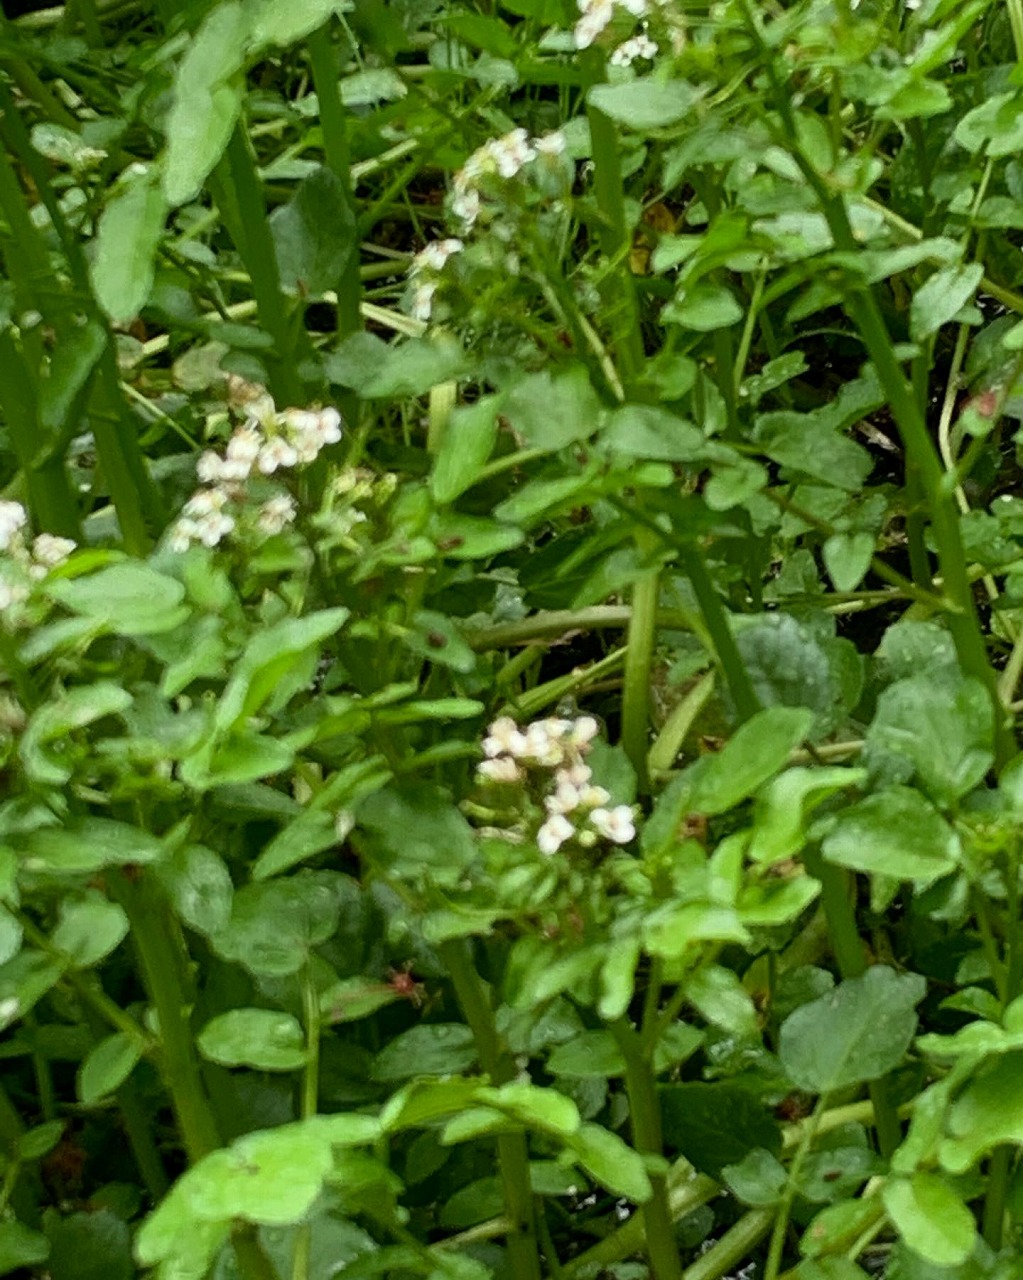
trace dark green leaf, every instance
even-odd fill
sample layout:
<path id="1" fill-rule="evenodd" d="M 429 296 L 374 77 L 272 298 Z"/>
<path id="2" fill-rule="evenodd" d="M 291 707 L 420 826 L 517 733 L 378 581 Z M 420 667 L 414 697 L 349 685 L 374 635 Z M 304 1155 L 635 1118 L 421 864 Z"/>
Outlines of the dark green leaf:
<path id="1" fill-rule="evenodd" d="M 781 1136 L 779 1128 L 769 1111 L 751 1090 L 730 1082 L 694 1082 L 662 1086 L 659 1091 L 666 1144 L 686 1157 L 699 1170 L 719 1180 L 723 1166 L 740 1163 L 750 1151 L 760 1147 L 777 1157 L 781 1150 Z"/>
<path id="2" fill-rule="evenodd" d="M 960 859 L 960 841 L 955 831 L 920 793 L 907 787 L 897 786 L 878 793 L 841 811 L 823 843 L 823 854 L 828 861 L 859 871 L 926 883 L 932 881 L 954 869 Z"/>
<path id="3" fill-rule="evenodd" d="M 330 168 L 320 166 L 301 182 L 291 200 L 274 211 L 270 219 L 282 284 L 303 296 L 322 293 L 336 286 L 356 246 L 357 231 L 354 216 L 344 183 Z"/>
<path id="4" fill-rule="evenodd" d="M 375 1079 L 383 1081 L 405 1080 L 420 1076 L 439 1076 L 454 1075 L 469 1069 L 476 1061 L 476 1051 L 471 1030 L 466 1025 L 455 1023 L 435 1023 L 415 1026 L 391 1040 L 375 1058 L 372 1073 Z"/>

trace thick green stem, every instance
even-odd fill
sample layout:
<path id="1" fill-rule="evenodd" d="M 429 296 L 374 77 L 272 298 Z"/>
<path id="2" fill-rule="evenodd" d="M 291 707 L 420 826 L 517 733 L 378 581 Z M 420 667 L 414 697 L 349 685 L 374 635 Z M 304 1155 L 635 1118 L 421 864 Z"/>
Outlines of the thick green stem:
<path id="1" fill-rule="evenodd" d="M 319 1001 L 312 974 L 307 966 L 302 978 L 302 997 L 306 1039 L 306 1062 L 303 1070 L 300 1105 L 300 1115 L 304 1120 L 317 1115 L 318 1105 L 321 1019 Z M 312 1233 L 310 1223 L 302 1223 L 297 1230 L 292 1265 L 292 1280 L 308 1280 L 311 1256 Z"/>
<path id="2" fill-rule="evenodd" d="M 509 1226 L 506 1241 L 511 1274 L 518 1280 L 542 1280 L 526 1137 L 521 1131 L 501 1135 L 497 1141 L 498 1161 Z M 514 1078 L 515 1068 L 500 1039 L 487 991 L 475 967 L 467 944 L 461 940 L 442 944 L 441 957 L 451 977 L 458 1000 L 474 1037 L 481 1065 L 496 1086 Z"/>
<path id="3" fill-rule="evenodd" d="M 612 1025 L 611 1029 L 624 1057 L 626 1089 L 629 1103 L 633 1145 L 637 1151 L 662 1156 L 663 1152 L 660 1112 L 653 1069 L 641 1037 L 627 1020 L 623 1019 Z M 654 1280 L 681 1280 L 681 1266 L 668 1195 L 667 1177 L 663 1174 L 651 1173 L 652 1196 L 642 1208 L 645 1231 L 645 1245 Z"/>

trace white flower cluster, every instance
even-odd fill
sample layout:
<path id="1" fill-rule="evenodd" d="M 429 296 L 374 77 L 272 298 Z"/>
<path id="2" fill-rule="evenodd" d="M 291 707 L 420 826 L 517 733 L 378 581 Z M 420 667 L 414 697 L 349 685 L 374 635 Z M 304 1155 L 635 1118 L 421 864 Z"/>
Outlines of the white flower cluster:
<path id="1" fill-rule="evenodd" d="M 183 552 L 196 543 L 213 548 L 236 529 L 237 506 L 245 496 L 245 483 L 255 476 L 271 477 L 276 472 L 313 463 L 325 446 L 339 442 L 343 433 L 340 414 L 332 406 L 322 410 L 288 409 L 279 412 L 266 392 L 246 401 L 248 420 L 234 431 L 223 455 L 208 450 L 198 459 L 197 476 L 203 486 L 192 495 L 169 533 L 169 547 L 176 552 Z M 289 494 L 280 494 L 265 501 L 256 513 L 256 528 L 268 537 L 278 533 L 294 521 L 298 510 Z"/>
<path id="2" fill-rule="evenodd" d="M 632 808 L 625 804 L 610 807 L 611 793 L 592 782 L 592 771 L 584 758 L 600 728 L 592 716 L 581 716 L 573 720 L 553 717 L 534 722 L 522 729 L 509 717 L 500 717 L 491 724 L 482 745 L 486 759 L 478 766 L 479 777 L 492 782 L 516 783 L 524 780 L 529 767 L 553 771 L 552 784 L 543 801 L 547 816 L 536 835 L 537 846 L 543 854 L 551 856 L 567 841 L 575 838 L 582 847 L 591 847 L 599 837 L 618 844 L 628 844 L 636 835 Z"/>
<path id="3" fill-rule="evenodd" d="M 453 181 L 451 207 L 452 212 L 461 222 L 466 233 L 475 225 L 482 207 L 480 184 L 489 174 L 507 180 L 513 179 L 528 165 L 540 157 L 559 157 L 565 152 L 567 144 L 564 134 L 558 130 L 532 140 L 524 128 L 516 128 L 500 138 L 491 139 L 470 156 L 461 170 L 457 172 Z"/>
<path id="4" fill-rule="evenodd" d="M 0 578 L 0 612 L 28 598 L 31 582 L 43 579 L 50 570 L 63 564 L 77 546 L 73 540 L 42 532 L 28 543 L 25 534 L 28 522 L 27 512 L 20 503 L 12 501 L 0 501 L 0 551 L 3 555 L 3 566 L 7 571 Z"/>
<path id="5" fill-rule="evenodd" d="M 611 53 L 609 60 L 612 65 L 623 66 L 631 66 L 634 61 L 641 60 L 651 60 L 656 56 L 659 46 L 645 34 L 641 33 L 625 41 Z"/>
<path id="6" fill-rule="evenodd" d="M 592 45 L 612 21 L 616 8 L 624 9 L 636 18 L 641 18 L 647 15 L 649 8 L 648 0 L 578 0 L 579 17 L 574 28 L 574 40 L 577 48 L 582 49 Z"/>

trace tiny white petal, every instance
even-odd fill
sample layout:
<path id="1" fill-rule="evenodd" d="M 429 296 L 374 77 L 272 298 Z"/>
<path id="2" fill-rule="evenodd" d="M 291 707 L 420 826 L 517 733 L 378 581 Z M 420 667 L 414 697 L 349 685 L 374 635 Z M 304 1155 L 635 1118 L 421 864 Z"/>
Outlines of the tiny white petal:
<path id="1" fill-rule="evenodd" d="M 563 815 L 553 814 L 543 825 L 537 833 L 537 846 L 542 853 L 548 856 L 554 855 L 563 843 L 574 835 L 576 829 Z"/>

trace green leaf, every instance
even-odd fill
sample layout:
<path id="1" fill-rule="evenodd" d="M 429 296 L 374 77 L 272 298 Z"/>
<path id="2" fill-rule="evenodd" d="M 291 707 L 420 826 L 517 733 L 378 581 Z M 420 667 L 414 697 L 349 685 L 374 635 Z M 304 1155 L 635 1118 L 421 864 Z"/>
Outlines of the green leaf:
<path id="1" fill-rule="evenodd" d="M 340 607 L 316 612 L 297 618 L 288 618 L 258 631 L 248 642 L 221 697 L 216 713 L 216 725 L 221 731 L 233 729 L 245 722 L 269 702 L 271 710 L 282 708 L 296 692 L 307 686 L 322 643 L 343 626 L 351 611 Z"/>
<path id="2" fill-rule="evenodd" d="M 619 84 L 600 84 L 591 88 L 587 95 L 587 103 L 617 123 L 639 132 L 668 127 L 688 117 L 698 96 L 697 90 L 685 81 L 677 80 L 662 81 L 649 78 L 642 78 Z"/>
<path id="3" fill-rule="evenodd" d="M 778 1159 L 769 1150 L 753 1149 L 739 1163 L 723 1167 L 722 1177 L 727 1186 L 740 1201 L 755 1207 L 769 1207 L 781 1201 L 788 1183 L 788 1174 Z"/>
<path id="4" fill-rule="evenodd" d="M 440 505 L 449 504 L 475 483 L 482 468 L 489 458 L 497 438 L 497 415 L 502 399 L 497 396 L 485 396 L 474 404 L 455 408 L 446 425 L 439 448 L 435 456 L 430 481 L 430 487 L 433 498 Z"/>
<path id="5" fill-rule="evenodd" d="M 119 686 L 105 681 L 66 689 L 52 700 L 44 703 L 35 711 L 28 723 L 19 745 L 19 753 L 27 775 L 33 782 L 59 786 L 70 781 L 74 770 L 67 753 L 67 738 L 74 732 L 106 717 L 124 712 L 133 703 L 132 695 Z"/>
<path id="6" fill-rule="evenodd" d="M 284 7 L 277 0 L 253 0 L 248 11 L 250 51 L 256 55 L 269 45 L 286 47 L 304 39 L 334 15 L 351 12 L 354 7 L 352 0 L 292 0 Z"/>
<path id="7" fill-rule="evenodd" d="M 954 318 L 963 307 L 971 300 L 984 273 L 983 264 L 973 263 L 965 266 L 949 267 L 935 272 L 914 294 L 911 305 L 910 318 L 910 330 L 914 341 L 919 341 L 933 334 L 943 325 Z"/>
<path id="8" fill-rule="evenodd" d="M 624 1075 L 625 1062 L 617 1043 L 609 1029 L 595 1029 L 582 1032 L 567 1042 L 556 1047 L 547 1060 L 547 1069 L 552 1075 L 578 1079 L 597 1078 L 612 1078 Z"/>
<path id="9" fill-rule="evenodd" d="M 54 1216 L 47 1224 L 47 1233 L 50 1239 L 50 1253 L 47 1266 L 48 1280 L 133 1280 L 137 1274 L 133 1264 L 131 1248 L 131 1233 L 126 1222 L 111 1209 L 98 1207 L 87 1212 L 78 1212 L 62 1218 Z"/>
<path id="10" fill-rule="evenodd" d="M 97 891 L 90 891 L 80 899 L 64 898 L 61 903 L 59 921 L 51 937 L 51 944 L 69 958 L 72 967 L 82 969 L 93 966 L 115 950 L 127 935 L 129 927 L 128 919 L 123 909 Z"/>
<path id="11" fill-rule="evenodd" d="M 724 813 L 752 794 L 786 764 L 792 752 L 808 735 L 814 719 L 813 712 L 802 708 L 774 707 L 760 711 L 740 727 L 719 753 L 706 759 L 695 779 L 690 805 L 691 810 L 709 815 Z"/>
<path id="12" fill-rule="evenodd" d="M 737 323 L 743 318 L 743 309 L 730 289 L 724 285 L 705 280 L 682 286 L 679 292 L 663 310 L 660 316 L 663 322 L 699 332 L 707 332 L 727 327 Z"/>
<path id="13" fill-rule="evenodd" d="M 60 979 L 66 967 L 62 960 L 38 951 L 22 950 L 0 967 L 0 1031 L 4 1030 L 26 1014 Z"/>
<path id="14" fill-rule="evenodd" d="M 792 1273 L 792 1280 L 869 1280 L 868 1274 L 848 1258 L 839 1256 L 827 1256 L 819 1258 L 804 1259 Z"/>
<path id="15" fill-rule="evenodd" d="M 961 678 L 954 681 L 936 681 L 933 676 L 923 674 L 894 682 L 879 696 L 875 715 L 866 736 L 869 742 L 910 762 L 923 789 L 942 807 L 949 807 L 981 782 L 993 762 L 993 711 L 990 700 L 979 679 Z"/>
<path id="16" fill-rule="evenodd" d="M 160 875 L 168 891 L 175 910 L 183 922 L 200 933 L 209 936 L 216 934 L 227 925 L 231 915 L 233 895 L 233 884 L 229 870 L 220 856 L 204 846 L 188 845 L 176 851 L 171 860 L 160 868 Z"/>
<path id="17" fill-rule="evenodd" d="M 749 1088 L 728 1081 L 709 1083 L 696 1081 L 662 1086 L 659 1090 L 666 1144 L 686 1157 L 700 1171 L 720 1180 L 724 1166 L 739 1164 L 753 1149 L 762 1148 L 775 1157 L 781 1153 L 781 1133 L 778 1125 L 764 1105 Z"/>
<path id="18" fill-rule="evenodd" d="M 1015 1050 L 1001 1055 L 981 1065 L 951 1106 L 946 1123 L 947 1138 L 939 1145 L 941 1167 L 953 1174 L 965 1173 L 987 1152 L 1003 1144 L 1018 1146 L 1023 1144 L 1023 1050 Z"/>
<path id="19" fill-rule="evenodd" d="M 518 1121 L 541 1131 L 560 1137 L 568 1137 L 578 1132 L 580 1125 L 579 1109 L 574 1101 L 556 1090 L 525 1083 L 512 1082 L 496 1088 L 481 1088 L 477 1095 L 480 1102 L 508 1114 Z"/>
<path id="20" fill-rule="evenodd" d="M 502 414 L 526 447 L 553 452 L 575 442 L 589 438 L 600 425 L 602 413 L 601 405 L 584 367 L 577 364 L 553 373 L 547 370 L 529 375 L 514 384 L 506 394 L 502 406 Z"/>
<path id="21" fill-rule="evenodd" d="M 339 915 L 339 904 L 330 873 L 313 874 L 305 872 L 285 879 L 250 884 L 235 892 L 230 922 L 210 938 L 210 943 L 223 958 L 238 962 L 253 973 L 270 977 L 280 977 L 297 972 L 307 962 L 312 949 L 326 941 L 336 931 Z"/>
<path id="22" fill-rule="evenodd" d="M 756 420 L 755 437 L 759 447 L 775 462 L 799 474 L 810 476 L 827 484 L 853 492 L 861 488 L 874 465 L 871 455 L 860 445 L 834 430 L 825 430 L 825 424 L 817 414 L 805 414 L 784 410 L 759 415 Z"/>
<path id="23" fill-rule="evenodd" d="M 843 592 L 853 591 L 857 588 L 869 569 L 875 549 L 875 536 L 868 532 L 862 531 L 849 533 L 836 533 L 825 540 L 822 549 L 823 560 L 836 591 Z"/>
<path id="24" fill-rule="evenodd" d="M 821 848 L 827 861 L 866 873 L 887 875 L 897 879 L 928 883 L 953 870 L 960 860 L 960 842 L 957 833 L 918 791 L 897 785 L 840 811 Z"/>
<path id="25" fill-rule="evenodd" d="M 373 1079 L 384 1081 L 406 1080 L 414 1077 L 455 1075 L 470 1068 L 476 1061 L 477 1054 L 471 1030 L 467 1026 L 457 1023 L 419 1024 L 392 1039 L 375 1057 L 372 1070 Z"/>
<path id="26" fill-rule="evenodd" d="M 141 829 L 108 818 L 88 817 L 68 827 L 47 827 L 39 829 L 22 838 L 24 851 L 23 868 L 28 873 L 61 876 L 79 873 L 93 873 L 107 866 L 144 865 L 158 861 L 164 857 L 164 848 L 160 840 Z"/>
<path id="27" fill-rule="evenodd" d="M 90 267 L 90 277 L 94 293 L 101 308 L 114 325 L 123 326 L 136 317 L 149 299 L 155 276 L 155 257 L 163 232 L 168 209 L 157 167 L 132 164 L 125 171 L 107 202 L 98 221 L 94 254 Z"/>
<path id="28" fill-rule="evenodd" d="M 107 345 L 108 336 L 103 326 L 95 320 L 74 329 L 71 334 L 62 340 L 60 361 L 55 362 L 48 377 L 40 384 L 39 411 L 40 424 L 49 431 L 62 432 L 75 410 L 76 402 L 90 380 Z"/>
<path id="29" fill-rule="evenodd" d="M 435 884 L 455 886 L 476 856 L 476 842 L 468 822 L 452 804 L 448 793 L 429 785 L 405 783 L 384 788 L 366 799 L 358 808 L 358 824 L 368 833 L 370 851 L 390 875 L 416 884 L 427 877 Z"/>
<path id="30" fill-rule="evenodd" d="M 651 1196 L 652 1190 L 644 1162 L 639 1153 L 630 1147 L 616 1134 L 596 1124 L 584 1123 L 568 1144 L 576 1159 L 589 1174 L 613 1193 L 624 1196 L 636 1203 L 645 1203 Z"/>
<path id="31" fill-rule="evenodd" d="M 940 1175 L 919 1171 L 908 1178 L 889 1178 L 883 1188 L 883 1201 L 889 1217 L 907 1246 L 929 1261 L 940 1266 L 954 1266 L 964 1262 L 971 1255 L 977 1241 L 976 1222 L 970 1210 Z"/>
<path id="32" fill-rule="evenodd" d="M 116 1032 L 97 1043 L 82 1062 L 77 1079 L 77 1094 L 83 1105 L 90 1106 L 117 1090 L 129 1076 L 141 1057 L 141 1052 L 138 1039 L 122 1032 Z"/>
<path id="33" fill-rule="evenodd" d="M 142 563 L 123 562 L 113 564 L 85 577 L 55 579 L 44 586 L 45 594 L 72 612 L 90 618 L 100 625 L 125 636 L 157 634 L 171 630 L 189 618 L 189 610 L 183 604 L 185 589 L 181 583 Z"/>
<path id="34" fill-rule="evenodd" d="M 214 8 L 190 41 L 175 78 L 173 102 L 166 123 L 167 144 L 164 161 L 163 192 L 170 206 L 178 206 L 194 199 L 225 150 L 240 114 L 243 90 L 240 75 L 244 62 L 245 43 L 248 32 L 248 18 L 241 4 L 231 0 Z"/>
<path id="35" fill-rule="evenodd" d="M 45 1263 L 49 1254 L 50 1246 L 46 1237 L 17 1221 L 0 1222 L 0 1273 L 5 1275 L 21 1268 L 31 1267 Z"/>
<path id="36" fill-rule="evenodd" d="M 821 1094 L 879 1078 L 900 1064 L 916 1030 L 917 1018 L 914 1008 L 926 992 L 926 980 L 918 974 L 900 973 L 883 966 L 872 966 L 861 976 L 841 982 L 834 990 L 793 1012 L 781 1026 L 779 1053 L 784 1070 L 797 1087 Z"/>
<path id="37" fill-rule="evenodd" d="M 733 971 L 721 965 L 704 964 L 685 980 L 686 998 L 710 1024 L 721 1028 L 739 1040 L 756 1041 L 760 1039 L 759 1019 L 751 997 Z"/>
<path id="38" fill-rule="evenodd" d="M 955 140 L 968 151 L 985 150 L 989 156 L 996 157 L 1017 154 L 1023 146 L 1023 99 L 1016 90 L 987 97 L 961 118 L 955 129 Z"/>
<path id="39" fill-rule="evenodd" d="M 773 781 L 759 797 L 755 812 L 752 839 L 747 851 L 748 857 L 755 862 L 769 864 L 789 858 L 801 850 L 806 838 L 806 819 L 813 808 L 841 790 L 862 786 L 867 778 L 867 770 L 834 766 L 811 768 L 796 767 L 788 769 Z"/>
<path id="40" fill-rule="evenodd" d="M 325 166 L 319 166 L 300 183 L 290 201 L 274 210 L 269 219 L 283 286 L 303 296 L 321 294 L 336 287 L 355 248 L 357 233 L 355 218 L 345 185 L 333 171 Z"/>
<path id="41" fill-rule="evenodd" d="M 628 459 L 639 458 L 678 462 L 694 461 L 703 457 L 707 449 L 707 442 L 702 432 L 691 422 L 664 408 L 648 405 L 628 404 L 611 413 L 599 440 L 615 456 Z"/>
<path id="42" fill-rule="evenodd" d="M 246 1066 L 265 1071 L 295 1071 L 304 1066 L 307 1056 L 304 1034 L 297 1019 L 285 1012 L 253 1008 L 237 1008 L 215 1017 L 205 1025 L 195 1040 L 200 1052 L 209 1060 L 228 1067 Z"/>
<path id="43" fill-rule="evenodd" d="M 304 812 L 292 822 L 286 824 L 261 852 L 252 867 L 251 875 L 254 880 L 264 880 L 276 875 L 319 853 L 337 843 L 339 838 L 334 814 L 318 809 Z"/>
<path id="44" fill-rule="evenodd" d="M 437 334 L 428 337 L 407 339 L 395 344 L 387 344 L 371 333 L 361 331 L 349 336 L 324 362 L 327 374 L 332 382 L 354 389 L 364 399 L 382 399 L 422 395 L 436 385 L 461 377 L 467 369 L 466 356 L 460 344 L 449 335 Z"/>

